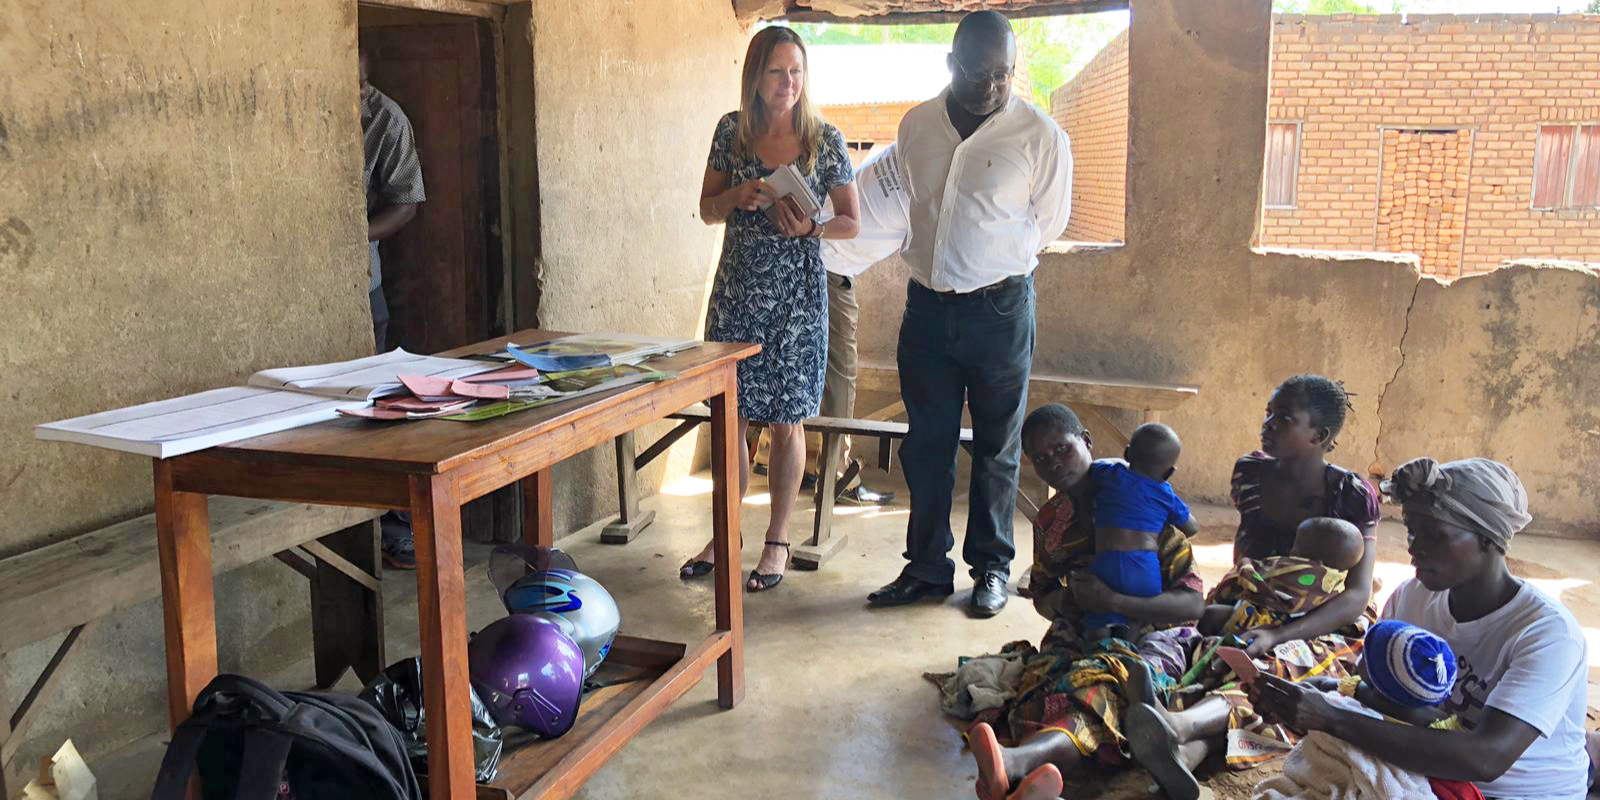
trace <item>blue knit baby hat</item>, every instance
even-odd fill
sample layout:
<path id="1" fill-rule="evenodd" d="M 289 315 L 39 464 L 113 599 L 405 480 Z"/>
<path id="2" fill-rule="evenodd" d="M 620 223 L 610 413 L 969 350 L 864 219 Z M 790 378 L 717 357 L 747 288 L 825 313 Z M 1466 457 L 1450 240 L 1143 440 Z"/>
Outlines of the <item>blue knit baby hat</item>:
<path id="1" fill-rule="evenodd" d="M 1384 697 L 1404 707 L 1436 706 L 1450 696 L 1457 674 L 1456 658 L 1448 643 L 1438 636 L 1417 626 L 1394 620 L 1383 620 L 1373 625 L 1365 635 L 1363 655 L 1367 675 L 1376 690 Z"/>

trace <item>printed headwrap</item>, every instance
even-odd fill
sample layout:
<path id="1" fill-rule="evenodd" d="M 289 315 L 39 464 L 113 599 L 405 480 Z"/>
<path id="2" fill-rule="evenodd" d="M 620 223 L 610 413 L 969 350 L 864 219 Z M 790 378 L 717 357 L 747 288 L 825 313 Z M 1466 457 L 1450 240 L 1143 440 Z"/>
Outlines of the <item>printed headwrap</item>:
<path id="1" fill-rule="evenodd" d="M 1513 536 L 1529 524 L 1532 518 L 1528 511 L 1528 495 L 1521 481 L 1508 466 L 1488 459 L 1474 458 L 1440 464 L 1430 458 L 1418 458 L 1403 465 L 1381 486 L 1382 490 L 1409 511 L 1423 514 L 1477 533 L 1506 551 Z"/>

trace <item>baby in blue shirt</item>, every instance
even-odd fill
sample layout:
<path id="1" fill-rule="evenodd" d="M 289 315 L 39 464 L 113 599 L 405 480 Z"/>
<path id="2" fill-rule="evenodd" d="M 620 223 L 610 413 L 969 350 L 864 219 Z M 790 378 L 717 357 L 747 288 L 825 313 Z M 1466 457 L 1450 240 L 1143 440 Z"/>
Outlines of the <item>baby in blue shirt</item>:
<path id="1" fill-rule="evenodd" d="M 1197 529 L 1189 508 L 1168 483 L 1181 452 L 1180 437 L 1168 426 L 1152 422 L 1136 428 L 1124 453 L 1126 460 L 1103 459 L 1093 462 L 1089 471 L 1096 488 L 1094 505 L 1095 555 L 1089 569 L 1116 593 L 1136 597 L 1154 597 L 1163 591 L 1157 548 L 1159 534 L 1170 524 L 1192 537 Z M 1084 630 L 1092 640 L 1127 633 L 1114 629 L 1132 625 L 1128 617 L 1112 612 L 1088 612 L 1084 618 Z"/>

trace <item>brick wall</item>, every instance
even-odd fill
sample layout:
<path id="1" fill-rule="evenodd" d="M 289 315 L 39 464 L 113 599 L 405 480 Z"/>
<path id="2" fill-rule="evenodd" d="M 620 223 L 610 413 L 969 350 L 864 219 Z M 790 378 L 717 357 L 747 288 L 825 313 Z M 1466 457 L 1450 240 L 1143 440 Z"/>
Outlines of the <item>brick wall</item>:
<path id="1" fill-rule="evenodd" d="M 847 142 L 869 142 L 886 143 L 896 140 L 898 126 L 905 113 L 920 101 L 895 103 L 823 106 L 819 109 L 824 118 L 839 129 Z"/>
<path id="2" fill-rule="evenodd" d="M 1263 210 L 1261 243 L 1266 246 L 1364 251 L 1392 249 L 1387 227 L 1380 238 L 1379 199 L 1384 130 L 1455 129 L 1470 137 L 1465 175 L 1466 208 L 1461 241 L 1446 241 L 1425 269 L 1442 277 L 1481 273 L 1514 258 L 1542 258 L 1600 262 L 1600 210 L 1531 211 L 1536 131 L 1541 123 L 1600 121 L 1600 15 L 1411 15 L 1404 25 L 1398 15 L 1279 16 L 1274 23 L 1269 121 L 1302 123 L 1296 208 Z M 1099 151 L 1073 129 L 1112 115 L 1121 120 L 1124 159 L 1127 105 L 1125 43 L 1113 44 L 1075 80 L 1057 91 L 1053 108 L 1072 138 L 1080 172 L 1095 168 L 1084 163 Z M 1125 160 L 1114 182 L 1083 178 L 1073 188 L 1078 209 L 1113 209 L 1120 230 Z M 1090 73 L 1105 56 L 1115 56 L 1119 66 Z"/>
<path id="3" fill-rule="evenodd" d="M 1125 31 L 1103 50 L 1070 82 L 1056 89 L 1051 95 L 1051 114 L 1069 135 L 1074 160 L 1073 203 L 1071 218 L 1063 238 L 1074 241 L 1107 242 L 1123 240 L 1128 147 L 1128 37 Z"/>

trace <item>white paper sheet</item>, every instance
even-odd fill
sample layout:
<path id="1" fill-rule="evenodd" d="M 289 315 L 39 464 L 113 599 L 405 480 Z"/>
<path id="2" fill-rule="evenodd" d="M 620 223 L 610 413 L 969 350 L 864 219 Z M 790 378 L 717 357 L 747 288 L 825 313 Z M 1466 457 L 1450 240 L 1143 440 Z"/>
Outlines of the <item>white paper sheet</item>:
<path id="1" fill-rule="evenodd" d="M 397 348 L 387 353 L 349 361 L 312 366 L 264 370 L 251 376 L 249 385 L 272 389 L 286 389 L 337 398 L 368 400 L 405 392 L 397 377 L 402 374 L 430 376 L 454 379 L 502 368 L 503 364 L 495 362 L 416 355 Z"/>
<path id="2" fill-rule="evenodd" d="M 368 404 L 365 400 L 334 400 L 316 395 L 252 387 L 231 387 L 35 426 L 35 438 L 86 444 L 161 458 L 165 458 L 334 418 L 340 408 L 358 408 Z"/>

